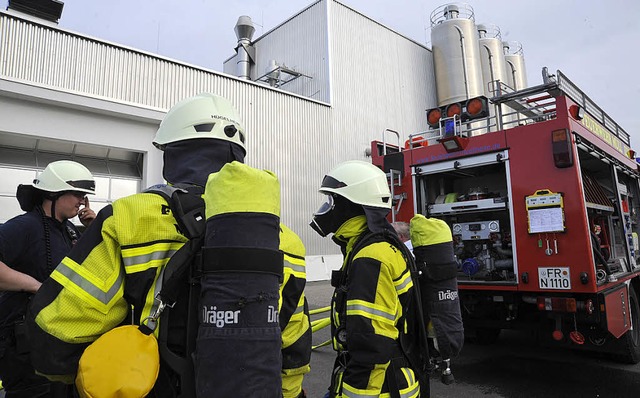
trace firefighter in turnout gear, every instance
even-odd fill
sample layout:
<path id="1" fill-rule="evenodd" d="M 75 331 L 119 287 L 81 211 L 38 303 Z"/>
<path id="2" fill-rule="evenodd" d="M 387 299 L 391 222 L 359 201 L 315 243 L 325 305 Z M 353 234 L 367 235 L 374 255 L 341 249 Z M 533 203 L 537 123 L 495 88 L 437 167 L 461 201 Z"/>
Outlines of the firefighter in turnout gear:
<path id="1" fill-rule="evenodd" d="M 280 229 L 280 248 L 284 256 L 284 278 L 280 287 L 279 320 L 282 333 L 282 388 L 283 398 L 305 397 L 302 387 L 304 375 L 310 371 L 311 341 L 311 329 L 308 304 L 304 292 L 306 283 L 305 248 L 300 238 L 291 230 L 282 223 Z"/>
<path id="2" fill-rule="evenodd" d="M 420 387 L 421 371 L 409 357 L 403 346 L 414 290 L 414 286 L 407 262 L 411 255 L 396 235 L 386 218 L 391 208 L 391 199 L 386 175 L 377 167 L 363 161 L 348 161 L 338 165 L 324 177 L 319 191 L 327 196 L 327 201 L 316 211 L 310 226 L 322 236 L 333 234 L 332 238 L 342 249 L 344 260 L 342 268 L 332 274 L 332 285 L 336 289 L 333 296 L 331 320 L 332 324 L 333 348 L 338 351 L 328 395 L 332 397 L 418 397 L 421 393 Z"/>
<path id="3" fill-rule="evenodd" d="M 24 319 L 29 301 L 60 260 L 66 255 L 76 242 L 81 233 L 70 220 L 77 215 L 82 224 L 88 225 L 96 216 L 90 208 L 86 194 L 95 194 L 95 179 L 86 167 L 73 161 L 63 160 L 50 163 L 31 184 L 18 186 L 17 197 L 21 207 L 26 213 L 13 218 L 0 227 L 0 375 L 8 397 L 65 397 L 68 393 L 68 387 L 57 383 L 51 383 L 43 377 L 37 376 L 29 360 L 29 350 Z"/>
<path id="4" fill-rule="evenodd" d="M 164 117 L 153 143 L 164 152 L 163 176 L 171 185 L 155 186 L 141 193 L 117 200 L 99 213 L 96 221 L 73 251 L 61 262 L 34 301 L 28 319 L 34 344 L 40 353 L 34 360 L 36 369 L 50 378 L 73 383 L 78 367 L 78 361 L 85 348 L 100 336 L 120 325 L 129 323 L 149 325 L 157 336 L 160 354 L 160 372 L 150 397 L 196 397 L 196 384 L 193 358 L 202 310 L 199 306 L 200 284 L 191 268 L 188 280 L 181 284 L 173 307 L 165 309 L 157 323 L 155 316 L 163 306 L 156 296 L 175 280 L 173 272 L 166 267 L 170 260 L 189 244 L 195 247 L 192 230 L 199 231 L 204 239 L 204 195 L 209 176 L 218 174 L 225 166 L 234 164 L 233 171 L 252 169 L 244 165 L 246 134 L 237 111 L 227 99 L 212 94 L 200 94 L 177 103 Z M 175 209 L 170 197 L 172 192 L 188 198 L 189 209 L 183 209 L 182 201 Z M 292 342 L 280 341 L 279 327 L 277 346 L 297 346 Z M 291 331 L 282 335 L 296 337 L 305 335 Z M 304 329 L 304 321 L 291 325 Z M 277 248 L 278 236 L 276 223 L 274 239 Z M 311 350 L 310 341 L 307 347 L 300 347 L 300 351 Z M 202 261 L 192 267 L 201 271 Z M 179 218 L 178 207 L 187 215 Z M 277 369 L 277 384 L 282 383 Z M 204 256 L 195 255 L 194 263 Z M 276 292 L 274 308 L 278 300 Z M 300 382 L 304 373 L 300 371 Z"/>

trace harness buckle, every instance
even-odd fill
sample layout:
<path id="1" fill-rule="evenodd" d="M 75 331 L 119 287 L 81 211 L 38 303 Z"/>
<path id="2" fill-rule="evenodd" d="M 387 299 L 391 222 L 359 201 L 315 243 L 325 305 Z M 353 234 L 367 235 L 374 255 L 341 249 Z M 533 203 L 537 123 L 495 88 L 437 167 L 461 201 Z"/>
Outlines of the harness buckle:
<path id="1" fill-rule="evenodd" d="M 157 321 L 165 309 L 166 308 L 173 308 L 176 302 L 170 303 L 165 303 L 158 294 L 155 298 L 156 301 L 158 301 L 158 305 L 154 312 L 152 313 L 141 322 L 141 324 L 145 324 L 148 328 L 154 331 L 157 326 Z"/>

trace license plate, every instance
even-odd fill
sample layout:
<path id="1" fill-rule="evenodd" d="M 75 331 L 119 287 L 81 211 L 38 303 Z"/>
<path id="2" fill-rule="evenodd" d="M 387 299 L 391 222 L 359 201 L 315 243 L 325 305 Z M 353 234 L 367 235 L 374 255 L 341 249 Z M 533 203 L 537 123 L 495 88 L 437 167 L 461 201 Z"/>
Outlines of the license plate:
<path id="1" fill-rule="evenodd" d="M 538 267 L 539 285 L 539 289 L 559 289 L 566 290 L 571 289 L 570 271 L 569 267 Z"/>

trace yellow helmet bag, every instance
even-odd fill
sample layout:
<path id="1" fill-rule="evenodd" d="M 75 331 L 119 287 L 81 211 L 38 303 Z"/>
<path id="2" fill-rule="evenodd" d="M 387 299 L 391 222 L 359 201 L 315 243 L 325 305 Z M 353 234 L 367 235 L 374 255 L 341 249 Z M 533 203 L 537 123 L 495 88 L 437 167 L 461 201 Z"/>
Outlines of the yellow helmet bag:
<path id="1" fill-rule="evenodd" d="M 124 398 L 145 397 L 152 389 L 158 376 L 159 368 L 159 354 L 157 341 L 152 333 L 148 334 L 144 333 L 138 325 L 126 325 L 111 330 L 100 337 L 87 348 L 80 359 L 76 383 L 80 398 Z M 144 332 L 151 330 L 142 325 Z"/>

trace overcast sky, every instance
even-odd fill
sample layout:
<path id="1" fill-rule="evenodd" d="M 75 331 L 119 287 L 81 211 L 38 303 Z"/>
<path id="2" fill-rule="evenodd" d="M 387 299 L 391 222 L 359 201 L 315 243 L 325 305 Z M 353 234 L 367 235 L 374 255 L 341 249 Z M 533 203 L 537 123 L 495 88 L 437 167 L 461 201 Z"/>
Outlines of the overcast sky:
<path id="1" fill-rule="evenodd" d="M 582 89 L 632 136 L 632 146 L 640 153 L 640 100 L 640 54 L 640 0 L 470 0 L 478 23 L 491 23 L 499 26 L 504 40 L 521 42 L 524 50 L 529 85 L 542 84 L 541 69 L 545 65 L 552 71 L 560 70 Z M 254 39 L 267 32 L 310 4 L 313 0 L 108 0 L 63 0 L 64 6 L 60 27 L 221 72 L 223 61 L 233 55 L 237 40 L 233 28 L 240 15 L 249 15 L 257 26 Z M 339 0 L 344 4 L 400 33 L 420 43 L 429 43 L 429 16 L 433 10 L 447 1 L 389 0 Z M 8 0 L 0 0 L 0 5 L 5 9 Z"/>

